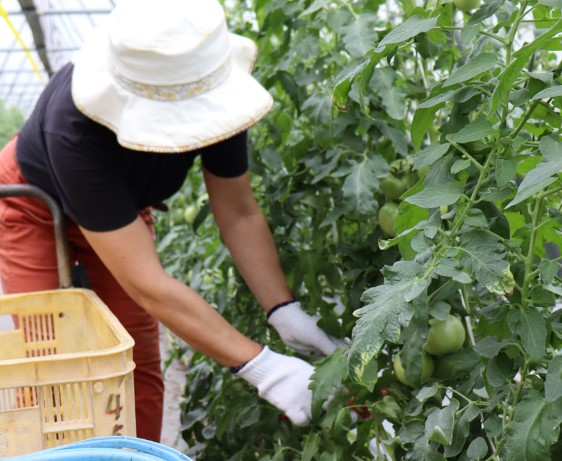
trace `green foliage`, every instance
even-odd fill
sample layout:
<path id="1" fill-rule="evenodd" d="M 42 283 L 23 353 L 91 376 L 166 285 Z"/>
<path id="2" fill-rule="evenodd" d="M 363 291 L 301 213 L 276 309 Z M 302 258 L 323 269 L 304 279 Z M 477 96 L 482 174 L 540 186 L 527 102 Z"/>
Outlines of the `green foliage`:
<path id="1" fill-rule="evenodd" d="M 20 128 L 24 121 L 24 117 L 20 110 L 15 107 L 6 107 L 3 101 L 0 101 L 0 148 L 4 146 L 17 131 Z"/>
<path id="2" fill-rule="evenodd" d="M 261 52 L 255 74 L 277 101 L 267 118 L 251 130 L 252 179 L 259 200 L 270 223 L 291 285 L 307 310 L 320 316 L 320 325 L 335 336 L 352 338 L 350 349 L 321 361 L 314 379 L 314 420 L 308 428 L 293 427 L 243 383 L 198 353 L 192 357 L 183 407 L 184 435 L 195 458 L 203 460 L 336 460 L 340 459 L 528 461 L 558 459 L 562 452 L 560 436 L 562 313 L 554 308 L 562 296 L 561 256 L 548 256 L 545 247 L 562 245 L 562 146 L 560 137 L 562 22 L 559 2 L 488 0 L 471 14 L 458 11 L 451 2 L 401 0 L 397 2 L 305 0 L 258 1 L 232 7 L 232 26 L 257 39 Z M 268 327 L 255 301 L 238 276 L 210 220 L 203 200 L 199 200 L 200 211 L 190 227 L 163 216 L 159 249 L 168 270 L 198 290 L 241 331 L 279 351 L 290 353 Z M 435 360 L 438 373 L 421 385 L 421 360 L 430 318 L 443 319 L 450 313 L 462 318 L 468 333 L 462 350 Z M 388 239 L 379 228 L 376 214 L 386 200 L 380 186 L 396 159 L 404 159 L 419 175 L 419 181 L 400 197 L 395 237 Z M 205 192 L 197 172 L 192 173 L 183 191 L 170 201 L 173 209 L 195 203 Z M 412 388 L 403 385 L 393 376 L 393 358 L 400 352 L 408 381 L 420 384 Z"/>

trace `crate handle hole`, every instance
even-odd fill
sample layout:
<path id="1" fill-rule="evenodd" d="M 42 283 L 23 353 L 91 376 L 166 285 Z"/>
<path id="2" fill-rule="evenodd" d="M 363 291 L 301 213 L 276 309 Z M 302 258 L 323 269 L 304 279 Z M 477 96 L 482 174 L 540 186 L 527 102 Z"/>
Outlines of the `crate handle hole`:
<path id="1" fill-rule="evenodd" d="M 8 314 L 9 315 L 0 315 L 0 332 L 7 331 L 12 331 L 17 329 L 15 323 L 13 319 L 13 316 Z"/>

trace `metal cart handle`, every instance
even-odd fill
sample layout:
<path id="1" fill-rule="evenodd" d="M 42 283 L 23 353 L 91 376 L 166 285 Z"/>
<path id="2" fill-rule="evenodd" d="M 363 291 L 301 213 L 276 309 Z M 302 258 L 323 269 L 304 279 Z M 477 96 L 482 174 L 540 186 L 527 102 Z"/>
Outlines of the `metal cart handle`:
<path id="1" fill-rule="evenodd" d="M 21 184 L 11 184 L 9 185 L 0 185 L 0 199 L 5 197 L 22 196 L 37 198 L 45 203 L 48 207 L 53 217 L 56 253 L 60 288 L 69 288 L 73 286 L 68 245 L 66 236 L 65 219 L 63 214 L 57 202 L 51 196 L 41 189 L 33 185 Z"/>

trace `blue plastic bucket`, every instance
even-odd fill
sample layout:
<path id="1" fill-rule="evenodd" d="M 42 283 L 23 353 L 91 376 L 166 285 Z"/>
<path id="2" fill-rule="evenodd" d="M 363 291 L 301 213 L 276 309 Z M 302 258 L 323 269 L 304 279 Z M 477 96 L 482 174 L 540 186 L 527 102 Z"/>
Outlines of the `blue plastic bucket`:
<path id="1" fill-rule="evenodd" d="M 174 449 L 148 440 L 124 436 L 112 436 L 110 437 L 96 437 L 50 449 L 15 457 L 5 458 L 5 461 L 193 461 L 189 457 Z"/>

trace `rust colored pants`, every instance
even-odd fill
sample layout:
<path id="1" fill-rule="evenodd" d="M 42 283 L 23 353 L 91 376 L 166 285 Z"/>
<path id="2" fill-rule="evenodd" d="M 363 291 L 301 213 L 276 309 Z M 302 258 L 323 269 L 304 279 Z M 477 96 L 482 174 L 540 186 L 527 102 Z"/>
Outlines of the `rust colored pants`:
<path id="1" fill-rule="evenodd" d="M 158 322 L 128 296 L 99 259 L 75 223 L 67 219 L 67 231 L 71 260 L 84 266 L 92 289 L 112 311 L 135 340 L 133 355 L 136 366 L 134 378 L 137 436 L 159 442 L 161 433 L 163 404 L 163 383 L 160 358 Z M 52 216 L 47 206 L 37 199 L 25 197 L 0 198 L 0 278 L 5 294 L 55 289 L 59 288 Z M 27 182 L 22 175 L 15 157 L 16 138 L 13 138 L 0 153 L 0 184 L 23 184 Z M 153 230 L 149 217 L 142 214 L 149 227 Z"/>

